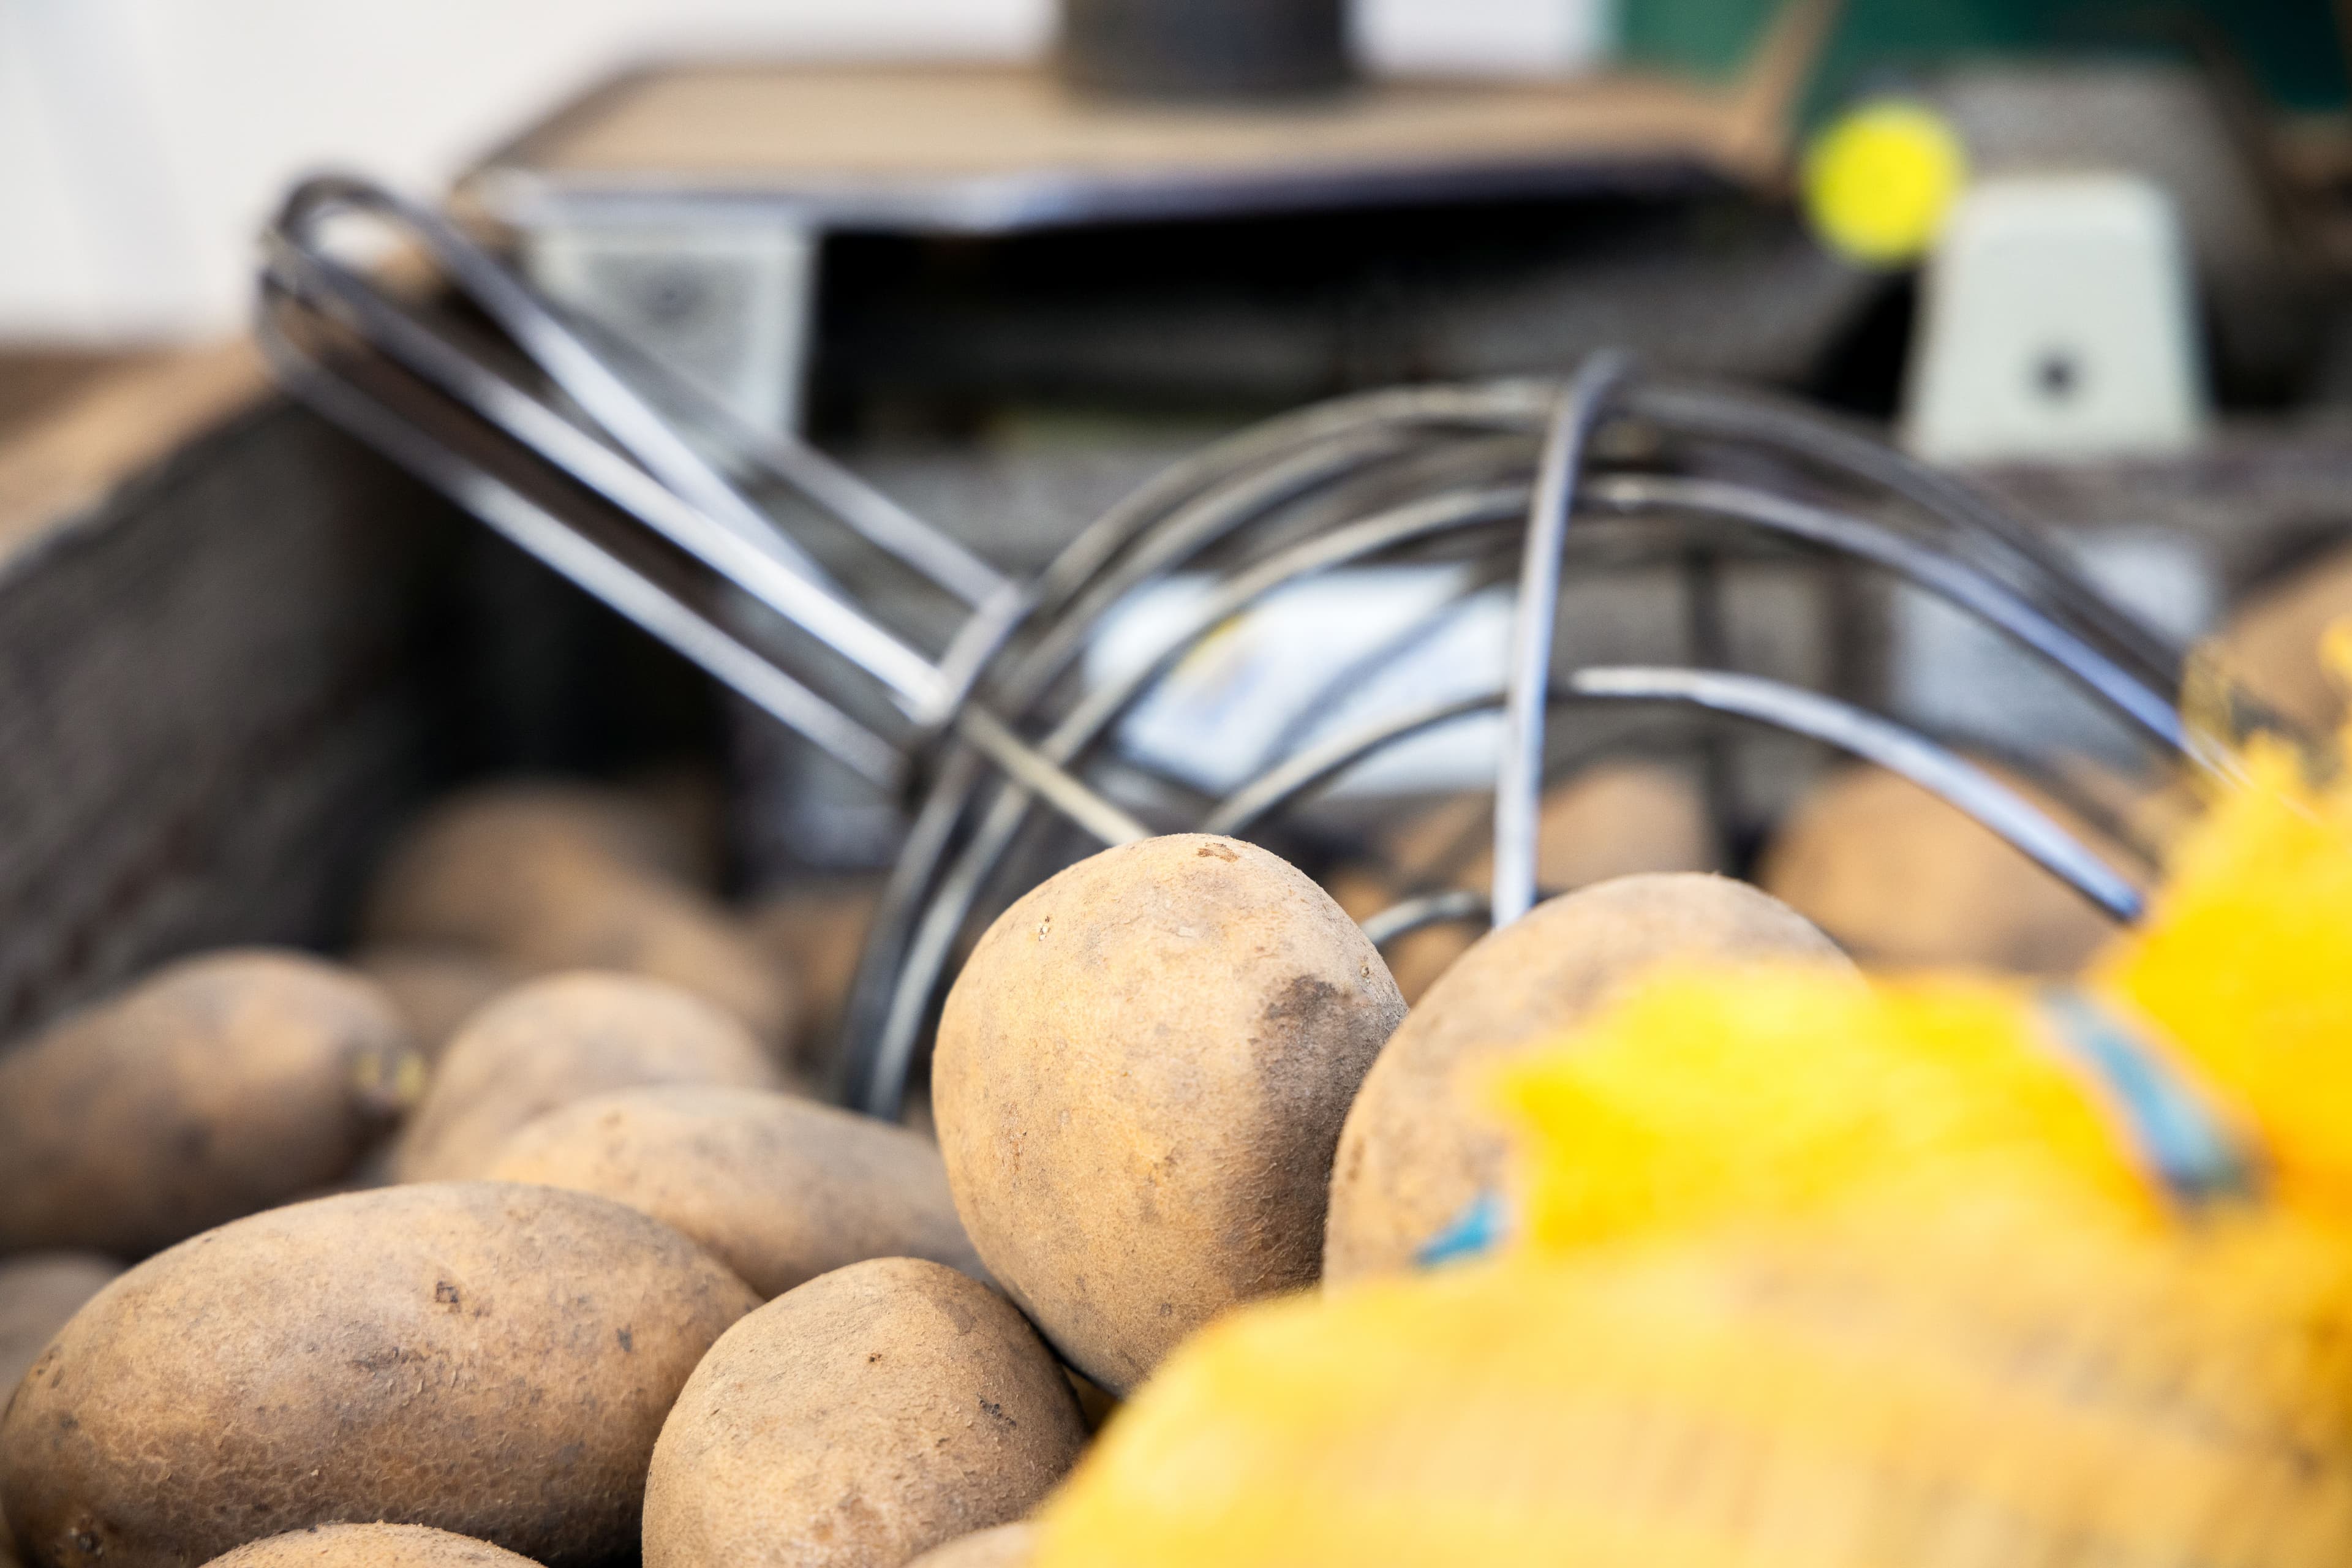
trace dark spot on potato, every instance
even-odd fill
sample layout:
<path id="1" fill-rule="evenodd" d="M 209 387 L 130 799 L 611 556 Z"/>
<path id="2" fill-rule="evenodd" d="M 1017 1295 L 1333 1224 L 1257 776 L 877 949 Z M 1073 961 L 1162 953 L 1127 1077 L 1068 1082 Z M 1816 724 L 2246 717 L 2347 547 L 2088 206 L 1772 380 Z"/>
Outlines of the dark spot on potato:
<path id="1" fill-rule="evenodd" d="M 1300 974 L 1295 976 L 1281 988 L 1268 1003 L 1264 1015 L 1269 1024 L 1306 1024 L 1317 1018 L 1328 1010 L 1339 994 L 1338 987 L 1318 976 Z"/>
<path id="2" fill-rule="evenodd" d="M 1196 851 L 1196 858 L 1212 858 L 1227 862 L 1235 862 L 1238 858 L 1233 850 L 1223 844 L 1212 842 L 1204 845 Z"/>
<path id="3" fill-rule="evenodd" d="M 1017 1428 L 1018 1421 L 1005 1414 L 1001 1404 L 982 1400 L 978 1402 L 981 1409 L 993 1421 L 1007 1429 Z"/>
<path id="4" fill-rule="evenodd" d="M 436 1303 L 456 1309 L 461 1306 L 460 1293 L 457 1288 L 446 1280 L 437 1282 L 435 1290 Z"/>
<path id="5" fill-rule="evenodd" d="M 616 1329 L 616 1340 L 621 1350 L 625 1353 L 634 1352 L 634 1341 L 632 1330 L 626 1326 Z"/>
<path id="6" fill-rule="evenodd" d="M 879 1363 L 884 1358 L 881 1352 L 869 1352 L 866 1360 L 869 1364 Z"/>

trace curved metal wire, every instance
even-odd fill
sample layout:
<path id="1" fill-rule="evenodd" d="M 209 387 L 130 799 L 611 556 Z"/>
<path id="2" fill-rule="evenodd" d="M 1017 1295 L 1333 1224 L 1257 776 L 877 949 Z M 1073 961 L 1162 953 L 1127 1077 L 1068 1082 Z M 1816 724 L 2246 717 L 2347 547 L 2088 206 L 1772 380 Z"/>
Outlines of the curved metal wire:
<path id="1" fill-rule="evenodd" d="M 1428 921 L 1516 917 L 1534 898 L 1534 830 L 1548 714 L 1569 706 L 1639 702 L 1728 717 L 1807 738 L 1899 772 L 1977 818 L 2108 912 L 2130 919 L 2140 897 L 2133 883 L 1997 777 L 1936 741 L 1844 700 L 1742 671 L 1651 666 L 1553 667 L 1560 583 L 1585 561 L 1575 515 L 1630 519 L 1636 541 L 1672 544 L 1694 522 L 1856 561 L 1950 603 L 2035 654 L 2169 756 L 2189 746 L 2174 713 L 2178 656 L 2079 576 L 2049 542 L 1958 481 L 1822 419 L 1743 395 L 1657 383 L 1609 358 L 1589 362 L 1570 383 L 1536 379 L 1375 392 L 1299 411 L 1213 444 L 1160 474 L 1082 531 L 1034 583 L 1016 583 L 813 448 L 735 425 L 709 397 L 551 306 L 439 216 L 358 180 L 326 179 L 294 192 L 269 235 L 259 323 L 264 345 L 291 389 L 874 781 L 920 780 L 906 846 L 889 880 L 850 1005 L 849 1098 L 893 1114 L 959 947 L 993 909 L 1050 870 L 1047 827 L 1066 821 L 1102 844 L 1181 826 L 1239 834 L 1266 831 L 1333 779 L 1421 733 L 1476 714 L 1506 713 L 1495 795 L 1495 894 L 1430 893 L 1366 922 L 1387 939 Z M 1128 769 L 1110 766 L 1122 723 L 1218 626 L 1303 578 L 1360 565 L 1466 555 L 1479 591 L 1516 574 L 1510 653 L 1497 690 L 1394 710 L 1335 736 L 1306 711 L 1222 800 L 1160 787 L 1132 810 L 1106 794 Z M 816 566 L 816 556 L 738 488 L 744 475 L 784 483 L 887 560 L 951 595 L 970 613 L 949 627 L 893 626 Z M 329 250 L 323 229 L 350 213 L 396 224 L 503 332 L 515 354 L 500 362 Z M 744 590 L 845 663 L 803 668 L 753 647 L 597 539 L 617 522 L 635 526 L 688 563 Z M 1105 619 L 1139 590 L 1179 572 L 1201 574 L 1207 589 L 1126 674 L 1087 682 L 1078 671 Z M 1767 453 L 1808 475 L 1803 500 L 1705 466 L 1730 450 Z M 1636 426 L 1664 438 L 1633 445 L 1690 468 L 1635 471 L 1590 459 L 1611 432 Z M 1353 668 L 1391 665 L 1418 635 L 1408 626 Z M 859 693 L 837 684 L 846 670 L 877 684 Z"/>
<path id="2" fill-rule="evenodd" d="M 1525 914 L 1536 900 L 1537 839 L 1548 685 L 1553 658 L 1562 551 L 1584 470 L 1586 449 L 1612 395 L 1630 373 L 1624 357 L 1605 352 L 1589 358 L 1562 393 L 1545 446 L 1532 495 L 1511 630 L 1504 735 L 1497 762 L 1494 818 L 1494 868 L 1490 907 L 1496 924 L 1508 924 Z"/>

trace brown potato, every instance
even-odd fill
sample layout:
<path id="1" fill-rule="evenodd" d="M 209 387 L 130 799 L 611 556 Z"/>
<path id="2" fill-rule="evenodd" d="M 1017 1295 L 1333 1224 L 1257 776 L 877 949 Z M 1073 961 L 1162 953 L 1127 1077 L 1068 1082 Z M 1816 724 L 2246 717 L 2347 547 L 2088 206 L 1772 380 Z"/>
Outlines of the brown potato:
<path id="1" fill-rule="evenodd" d="M 299 1204 L 236 1221 L 161 1254 L 113 1281 L 78 1313 L 38 1359 L 0 1421 L 0 1502 L 36 1563 L 175 1568 L 294 1528 L 349 1520 L 424 1523 L 495 1542 L 555 1568 L 627 1562 L 634 1543 L 646 1468 L 664 1415 L 698 1360 L 757 1299 L 722 1266 L 667 1226 L 606 1199 L 539 1187 L 470 1182 L 384 1188 Z"/>
<path id="2" fill-rule="evenodd" d="M 1759 883 L 1822 928 L 1867 965 L 1886 967 L 1971 965 L 2039 974 L 2072 974 L 2116 931 L 2112 919 L 1978 821 L 1899 774 L 1866 764 L 1841 770 L 1804 797 L 1779 828 L 1759 867 Z M 2120 870 L 2135 864 L 2110 841 L 2021 779 L 2002 777 Z"/>
<path id="3" fill-rule="evenodd" d="M 2260 700 L 2315 732 L 2326 734 L 2344 720 L 2346 693 L 2321 661 L 2321 641 L 2332 623 L 2352 615 L 2352 549 L 2338 549 L 2256 595 L 2232 614 L 2215 641 L 2223 670 Z"/>
<path id="4" fill-rule="evenodd" d="M 967 1535 L 925 1552 L 908 1564 L 907 1568 L 1026 1568 L 1035 1556 L 1036 1532 L 1034 1525 L 1024 1521 L 1001 1525 Z"/>
<path id="5" fill-rule="evenodd" d="M 1504 1179 L 1506 1150 L 1501 1131 L 1477 1106 L 1475 1082 L 1465 1083 L 1465 1068 L 1570 1028 L 1636 975 L 1663 960 L 1689 957 L 1730 960 L 1799 958 L 1851 967 L 1831 942 L 1794 912 L 1751 887 L 1719 876 L 1683 873 L 1619 878 L 1540 904 L 1525 918 L 1485 937 L 1435 985 L 1381 1052 L 1346 1120 L 1332 1175 L 1322 1275 L 1329 1284 L 1407 1268 L 1423 1246 Z"/>
<path id="6" fill-rule="evenodd" d="M 370 891 L 373 918 L 439 926 L 493 918 L 506 891 L 496 882 L 499 868 L 554 860 L 589 860 L 694 886 L 704 857 L 675 824 L 625 790 L 575 779 L 527 776 L 497 779 L 444 795 L 406 827 L 386 856 Z"/>
<path id="7" fill-rule="evenodd" d="M 1108 849 L 1063 871 L 1014 903 L 982 936 L 947 998 L 933 1068 L 933 1104 L 955 1204 L 983 1261 L 1066 1358 L 1104 1388 L 1124 1394 L 1176 1342 L 1227 1306 L 1313 1283 L 1318 1268 L 1326 1185 L 1339 1125 L 1362 1075 L 1405 1009 L 1379 956 L 1345 912 L 1302 874 L 1262 848 L 1213 836 L 1178 835 Z"/>
<path id="8" fill-rule="evenodd" d="M 84 1302 L 122 1271 L 113 1259 L 87 1252 L 41 1252 L 0 1260 L 0 1410 L 42 1350 Z M 15 1564 L 11 1535 L 5 1515 L 0 1513 L 0 1565 Z"/>
<path id="9" fill-rule="evenodd" d="M 1549 787 L 1542 799 L 1538 824 L 1537 885 L 1549 896 L 1629 874 L 1721 870 L 1724 859 L 1704 795 L 1688 768 L 1639 759 L 1597 763 Z M 1390 847 L 1400 875 L 1368 884 L 1361 878 L 1333 892 L 1360 921 L 1397 901 L 1411 888 L 1431 885 L 1486 889 L 1492 882 L 1492 803 L 1480 797 L 1432 808 L 1395 835 Z M 1451 921 L 1432 924 L 1396 939 L 1383 952 L 1407 1004 L 1413 1004 L 1482 934 L 1477 925 Z"/>
<path id="10" fill-rule="evenodd" d="M 213 1560 L 207 1568 L 538 1568 L 530 1560 L 488 1542 L 421 1525 L 378 1523 L 330 1523 L 275 1536 L 244 1545 Z"/>
<path id="11" fill-rule="evenodd" d="M 823 1276 L 772 1301 L 724 1334 L 688 1381 L 656 1444 L 645 1491 L 645 1568 L 896 1568 L 933 1545 L 1023 1516 L 1073 1464 L 1084 1440 L 1075 1400 L 1053 1357 L 1022 1317 L 997 1293 L 959 1272 L 928 1261 L 896 1258 L 866 1261 Z"/>
<path id="12" fill-rule="evenodd" d="M 789 1048 L 797 1008 L 791 984 L 709 895 L 683 879 L 679 865 L 692 857 L 667 839 L 657 817 L 617 793 L 586 786 L 533 784 L 493 786 L 457 795 L 425 819 L 389 854 L 370 891 L 363 926 L 372 943 L 457 946 L 479 950 L 536 974 L 589 967 L 634 973 L 679 984 L 731 1012 L 773 1047 Z"/>
<path id="13" fill-rule="evenodd" d="M 803 1058 L 814 1070 L 824 1066 L 814 1058 L 830 1048 L 839 1030 L 882 889 L 879 878 L 822 878 L 778 889 L 755 902 L 746 918 L 746 929 L 773 962 L 791 974 L 799 1002 Z"/>
<path id="14" fill-rule="evenodd" d="M 409 1026 L 417 1048 L 429 1063 L 437 1060 L 464 1022 L 491 1000 L 529 977 L 520 968 L 474 949 L 408 945 L 371 948 L 353 955 L 352 965 L 381 986 Z"/>
<path id="15" fill-rule="evenodd" d="M 879 1257 L 922 1257 L 986 1279 L 955 1212 L 940 1154 L 921 1135 L 884 1121 L 788 1094 L 716 1087 L 676 1085 L 626 1089 L 576 1101 L 530 1122 L 509 1139 L 487 1173 L 493 1179 L 539 1184 L 601 1194 L 667 1223 L 714 1253 L 763 1296 L 772 1297 L 847 1264 Z"/>
<path id="16" fill-rule="evenodd" d="M 542 978 L 509 992 L 476 1015 L 449 1047 L 418 1107 L 393 1149 L 393 1179 L 410 1182 L 478 1177 L 487 1172 L 507 1138 L 537 1117 L 576 1100 L 617 1089 L 660 1083 L 709 1083 L 757 1089 L 777 1088 L 781 1074 L 740 1022 L 681 988 L 634 975 L 584 972 Z"/>
<path id="17" fill-rule="evenodd" d="M 90 1252 L 53 1251 L 24 1254 L 0 1260 L 0 1406 L 52 1337 L 90 1297 L 123 1271 L 120 1264 L 109 1258 Z"/>
<path id="18" fill-rule="evenodd" d="M 70 1016 L 0 1058 L 0 1252 L 69 1246 L 134 1257 L 343 1177 L 417 1095 L 425 1075 L 405 1027 L 379 987 L 351 971 L 298 952 L 236 949 L 172 963 L 117 997 Z"/>

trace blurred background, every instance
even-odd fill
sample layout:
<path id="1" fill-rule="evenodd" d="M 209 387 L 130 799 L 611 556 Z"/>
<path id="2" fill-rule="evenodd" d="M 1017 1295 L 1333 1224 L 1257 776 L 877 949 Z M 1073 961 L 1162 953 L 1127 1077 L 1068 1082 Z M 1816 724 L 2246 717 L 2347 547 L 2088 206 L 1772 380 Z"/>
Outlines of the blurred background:
<path id="1" fill-rule="evenodd" d="M 2336 693 L 2312 658 L 2317 627 L 2352 595 L 2352 174 L 2346 11 L 2327 0 L 751 0 L 0 1 L 0 569 L 78 530 L 150 554 L 137 572 L 58 558 L 10 584 L 55 626 L 0 605 L 0 668 L 86 668 L 91 695 L 63 704 L 46 674 L 25 688 L 61 755 L 110 789 L 187 794 L 178 817 L 26 784 L 21 810 L 58 815 L 58 844 L 129 816 L 242 827 L 256 757 L 317 752 L 275 836 L 336 836 L 310 879 L 192 899 L 105 958 L 70 932 L 0 965 L 1 1012 L 27 1016 L 156 952 L 250 931 L 331 931 L 390 820 L 428 789 L 500 770 L 620 773 L 681 759 L 698 770 L 736 892 L 879 874 L 907 842 L 906 803 L 854 776 L 276 392 L 246 334 L 263 226 L 305 171 L 351 168 L 438 206 L 633 364 L 691 382 L 756 437 L 802 437 L 1016 582 L 1032 579 L 1120 498 L 1217 437 L 1315 401 L 1399 384 L 1568 376 L 1599 350 L 1622 350 L 1647 377 L 1721 384 L 1842 418 L 1983 486 L 2171 648 L 2219 632 L 2275 656 L 2249 685 L 2289 716 L 2326 724 Z M 1554 649 L 1560 664 L 1732 668 L 1840 697 L 2045 781 L 2079 763 L 2154 792 L 2168 768 L 2113 714 L 1945 602 L 1800 551 L 1678 523 L 1633 541 L 1580 523 Z M 1450 561 L 1391 563 L 1267 602 L 1185 658 L 1112 738 L 1121 766 L 1213 795 L 1345 718 L 1485 691 L 1498 677 L 1511 612 L 1506 588 Z M 1820 747 L 1688 724 L 1644 747 L 1704 779 L 1715 865 L 1750 873 L 1835 774 Z M 1491 783 L 1496 728 L 1484 715 L 1347 780 L 1285 826 L 1284 853 L 1319 870 L 1362 861 L 1369 824 Z M 870 564 L 787 485 L 759 499 L 863 605 L 925 647 L 945 644 L 956 609 Z M 1198 606 L 1202 577 L 1149 581 L 1087 629 L 1079 684 L 1111 685 Z M 1695 453 L 1631 418 L 1611 427 L 1598 464 L 1660 467 L 1817 498 L 1820 475 L 1747 451 Z M 1919 951 L 2063 968 L 2104 930 L 2057 890 L 2064 930 Z M 480 326 L 412 255 L 383 274 L 462 335 Z M 125 852 L 129 886 L 172 858 Z M 217 752 L 210 773 L 152 763 Z M 1875 878 L 1900 907 L 1916 877 Z"/>
<path id="2" fill-rule="evenodd" d="M 253 234 L 294 175 L 326 163 L 362 167 L 417 189 L 444 187 L 470 162 L 583 84 L 651 56 L 796 55 L 823 58 L 1025 58 L 1042 52 L 1053 31 L 1052 0 L 422 0 L 392 7 L 337 0 L 0 0 L 0 207 L 10 243 L 0 250 L 0 334 L 21 340 L 111 342 L 224 332 L 240 321 L 249 291 Z M 1601 58 L 1610 31 L 1607 0 L 1365 0 L 1351 18 L 1360 54 L 1374 68 L 1534 75 L 1579 71 Z"/>

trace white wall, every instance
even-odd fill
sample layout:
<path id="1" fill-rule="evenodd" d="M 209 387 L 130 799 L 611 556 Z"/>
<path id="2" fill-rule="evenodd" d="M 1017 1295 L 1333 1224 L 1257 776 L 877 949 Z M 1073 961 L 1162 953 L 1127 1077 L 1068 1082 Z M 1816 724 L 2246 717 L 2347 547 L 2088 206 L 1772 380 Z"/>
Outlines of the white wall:
<path id="1" fill-rule="evenodd" d="M 437 188 L 479 153 L 587 81 L 641 54 L 731 51 L 824 55 L 1022 56 L 1041 47 L 1051 26 L 1049 0 L 0 0 L 0 336 L 56 341 L 203 335 L 233 328 L 244 310 L 251 234 L 290 177 L 307 167 L 343 163 L 419 188 Z M 1564 70 L 1596 52 L 1602 0 L 1358 0 L 1360 47 L 1376 68 Z"/>

